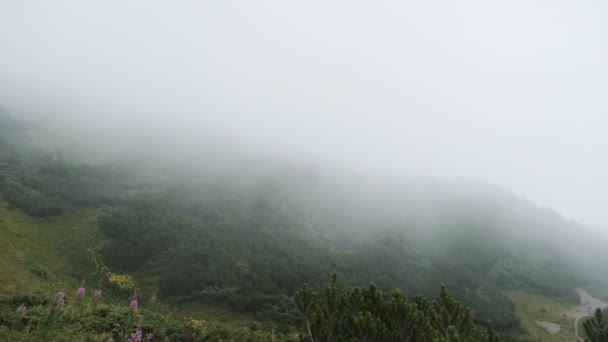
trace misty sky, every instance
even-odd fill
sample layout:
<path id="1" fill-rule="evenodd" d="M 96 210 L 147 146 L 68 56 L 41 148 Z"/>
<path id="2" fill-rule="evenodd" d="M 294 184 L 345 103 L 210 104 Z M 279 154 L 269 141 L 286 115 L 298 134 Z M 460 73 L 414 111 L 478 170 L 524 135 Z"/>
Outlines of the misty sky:
<path id="1" fill-rule="evenodd" d="M 476 179 L 494 182 L 542 205 L 550 206 L 567 216 L 589 224 L 608 227 L 608 115 L 608 1 L 485 1 L 358 1 L 354 0 L 192 1 L 54 1 L 0 0 L 0 104 L 17 115 L 27 112 L 68 125 L 88 125 L 100 130 L 137 126 L 137 122 L 151 122 L 169 128 L 176 137 L 186 133 L 216 129 L 245 140 L 288 149 L 380 173 Z"/>

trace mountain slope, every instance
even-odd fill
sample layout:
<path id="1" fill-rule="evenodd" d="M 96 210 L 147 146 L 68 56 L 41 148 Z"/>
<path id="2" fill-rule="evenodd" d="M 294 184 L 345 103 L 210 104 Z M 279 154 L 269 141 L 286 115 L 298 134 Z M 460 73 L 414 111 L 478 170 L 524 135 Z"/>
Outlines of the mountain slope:
<path id="1" fill-rule="evenodd" d="M 0 199 L 0 243 L 3 247 L 0 251 L 0 280 L 0 296 L 4 297 L 25 293 L 49 293 L 65 286 L 74 287 L 92 271 L 86 267 L 90 265 L 90 252 L 96 248 L 98 237 L 96 222 L 100 211 L 93 209 L 74 209 L 57 217 L 40 219 L 28 216 L 5 201 Z"/>
<path id="2" fill-rule="evenodd" d="M 0 140 L 0 193 L 9 204 L 27 212 L 4 210 L 2 239 L 12 245 L 0 254 L 8 266 L 3 272 L 10 281 L 3 285 L 7 296 L 20 289 L 39 290 L 34 284 L 72 284 L 90 275 L 89 250 L 95 250 L 114 271 L 145 276 L 145 287 L 151 292 L 157 289 L 163 296 L 177 296 L 189 302 L 228 305 L 233 309 L 288 326 L 298 321 L 290 298 L 305 282 L 319 289 L 333 272 L 349 286 L 375 282 L 382 290 L 403 289 L 406 294 L 431 296 L 444 283 L 461 302 L 474 309 L 477 324 L 491 320 L 495 327 L 507 333 L 520 326 L 515 306 L 505 291 L 516 291 L 547 296 L 566 302 L 576 300 L 572 290 L 577 286 L 607 286 L 600 265 L 607 255 L 604 241 L 585 231 L 584 227 L 490 185 L 471 182 L 446 182 L 422 180 L 391 181 L 338 170 L 310 167 L 305 164 L 283 161 L 236 161 L 226 168 L 215 166 L 213 159 L 198 162 L 210 168 L 176 171 L 169 176 L 152 169 L 140 170 L 118 165 L 88 165 L 27 144 L 27 135 L 22 132 Z"/>

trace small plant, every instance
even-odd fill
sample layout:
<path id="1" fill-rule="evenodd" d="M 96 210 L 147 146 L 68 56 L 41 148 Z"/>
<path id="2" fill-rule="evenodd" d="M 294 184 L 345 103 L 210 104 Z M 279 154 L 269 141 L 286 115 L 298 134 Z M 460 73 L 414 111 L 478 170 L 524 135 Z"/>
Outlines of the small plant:
<path id="1" fill-rule="evenodd" d="M 21 314 L 25 314 L 23 313 L 27 312 L 27 307 L 23 304 L 16 309 L 17 313 Z"/>
<path id="2" fill-rule="evenodd" d="M 135 282 L 130 275 L 123 275 L 109 272 L 108 283 L 109 281 L 110 285 L 120 292 L 125 293 L 123 292 L 128 292 L 132 291 L 135 287 Z"/>
<path id="3" fill-rule="evenodd" d="M 143 333 L 140 327 L 134 332 L 132 333 L 130 338 L 129 341 L 132 342 L 141 342 L 143 338 Z"/>
<path id="4" fill-rule="evenodd" d="M 273 331 L 266 331 L 260 328 L 236 327 L 215 322 L 208 322 L 199 318 L 189 318 L 185 320 L 179 320 L 169 315 L 141 308 L 138 293 L 134 292 L 130 300 L 121 304 L 103 303 L 101 289 L 91 290 L 89 295 L 85 289 L 84 295 L 78 296 L 83 292 L 76 289 L 68 289 L 57 292 L 53 297 L 19 296 L 0 301 L 0 323 L 8 329 L 0 328 L 0 341 L 111 341 L 132 342 L 165 341 L 250 341 L 254 342 L 269 341 L 296 341 L 296 335 Z M 68 300 L 66 293 L 76 293 L 78 300 Z"/>
<path id="5" fill-rule="evenodd" d="M 136 311 L 138 308 L 138 301 L 136 295 L 134 295 L 134 296 L 130 302 L 129 307 L 131 311 Z"/>
<path id="6" fill-rule="evenodd" d="M 62 309 L 64 308 L 66 300 L 66 295 L 64 291 L 61 291 L 57 293 L 55 297 L 55 301 L 57 308 Z"/>

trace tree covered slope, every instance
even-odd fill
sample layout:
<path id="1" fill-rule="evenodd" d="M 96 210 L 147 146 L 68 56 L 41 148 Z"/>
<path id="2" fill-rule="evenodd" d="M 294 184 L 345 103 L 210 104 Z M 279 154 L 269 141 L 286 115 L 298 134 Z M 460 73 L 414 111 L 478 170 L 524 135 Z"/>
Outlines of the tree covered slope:
<path id="1" fill-rule="evenodd" d="M 506 333 L 520 327 L 513 302 L 504 294 L 509 289 L 570 300 L 575 286 L 605 284 L 600 262 L 606 255 L 603 241 L 586 232 L 586 228 L 492 186 L 472 182 L 392 181 L 276 160 L 271 167 L 263 163 L 248 161 L 220 170 L 209 158 L 209 167 L 168 174 L 119 164 L 89 165 L 28 143 L 27 127 L 7 118 L 0 119 L 0 154 L 1 236 L 8 248 L 0 252 L 4 264 L 1 275 L 15 282 L 0 284 L 3 294 L 10 295 L 28 287 L 33 277 L 49 277 L 48 283 L 54 285 L 85 278 L 92 265 L 91 253 L 112 270 L 128 274 L 147 274 L 146 286 L 164 296 L 179 297 L 183 300 L 228 305 L 238 311 L 253 313 L 259 318 L 295 327 L 302 322 L 292 298 L 305 283 L 320 291 L 331 274 L 336 274 L 347 287 L 373 283 L 381 290 L 401 289 L 406 295 L 434 296 L 438 288 L 445 284 L 454 297 L 473 310 L 471 320 L 479 325 L 491 321 L 494 327 Z M 36 244 L 30 244 L 27 235 L 36 234 Z"/>

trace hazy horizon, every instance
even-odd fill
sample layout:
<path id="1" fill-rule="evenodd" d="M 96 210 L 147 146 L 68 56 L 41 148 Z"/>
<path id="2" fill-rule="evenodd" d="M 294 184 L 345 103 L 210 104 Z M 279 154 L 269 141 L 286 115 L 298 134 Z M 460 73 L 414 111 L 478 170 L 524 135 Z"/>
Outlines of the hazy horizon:
<path id="1" fill-rule="evenodd" d="M 0 3 L 0 104 L 16 116 L 34 118 L 81 133 L 83 137 L 141 135 L 161 131 L 165 139 L 183 145 L 205 141 L 205 137 L 226 135 L 246 146 L 256 144 L 288 154 L 304 155 L 380 174 L 478 180 L 493 183 L 582 223 L 608 228 L 608 195 L 600 190 L 608 187 L 608 160 L 602 150 L 608 143 L 607 127 L 608 48 L 603 39 L 608 30 L 601 8 L 608 9 L 608 3 L 555 1 L 492 3 L 482 1 L 406 3 L 394 1 L 312 1 L 301 3 L 275 0 L 255 2 L 242 1 L 161 3 L 108 1 L 94 4 L 75 1 Z"/>

